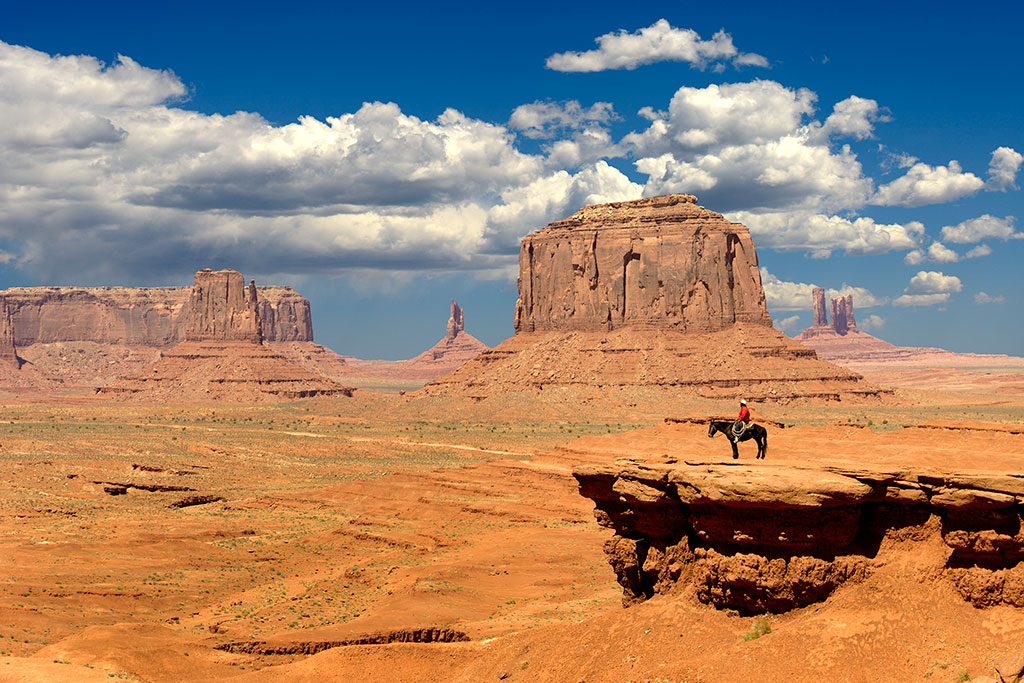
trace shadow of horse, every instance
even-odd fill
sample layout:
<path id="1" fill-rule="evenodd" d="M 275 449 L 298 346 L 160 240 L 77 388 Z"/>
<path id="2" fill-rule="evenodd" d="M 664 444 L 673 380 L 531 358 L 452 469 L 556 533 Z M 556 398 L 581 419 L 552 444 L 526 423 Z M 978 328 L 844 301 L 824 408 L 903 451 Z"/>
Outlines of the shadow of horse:
<path id="1" fill-rule="evenodd" d="M 758 447 L 756 459 L 761 459 L 765 458 L 767 451 L 767 431 L 763 426 L 756 424 L 751 424 L 740 437 L 737 441 L 745 441 L 751 439 L 755 440 Z M 714 437 L 716 433 L 720 432 L 725 434 L 731 446 L 734 460 L 739 457 L 737 442 L 733 440 L 732 433 L 733 422 L 723 421 L 713 421 L 709 423 L 708 436 L 710 438 Z"/>

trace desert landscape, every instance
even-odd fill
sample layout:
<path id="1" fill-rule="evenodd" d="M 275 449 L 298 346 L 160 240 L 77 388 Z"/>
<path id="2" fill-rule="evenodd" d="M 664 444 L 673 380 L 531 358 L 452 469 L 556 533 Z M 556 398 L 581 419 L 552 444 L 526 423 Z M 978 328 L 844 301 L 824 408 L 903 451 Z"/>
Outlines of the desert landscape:
<path id="1" fill-rule="evenodd" d="M 675 194 L 585 207 L 522 240 L 514 336 L 491 349 L 469 334 L 463 311 L 453 300 L 444 338 L 405 363 L 358 360 L 314 343 L 310 304 L 291 288 L 258 286 L 233 270 L 198 270 L 192 288 L 127 289 L 45 288 L 2 291 L 3 412 L 0 416 L 0 681 L 636 681 L 843 680 L 1019 681 L 1024 670 L 1024 359 L 898 347 L 856 330 L 852 299 L 835 299 L 828 319 L 823 290 L 813 292 L 814 324 L 795 341 L 773 328 L 748 228 L 701 206 L 693 195 Z M 741 442 L 736 460 L 725 436 L 708 437 L 711 419 L 733 420 L 741 397 L 768 432 L 768 455 L 756 460 L 753 442 Z"/>

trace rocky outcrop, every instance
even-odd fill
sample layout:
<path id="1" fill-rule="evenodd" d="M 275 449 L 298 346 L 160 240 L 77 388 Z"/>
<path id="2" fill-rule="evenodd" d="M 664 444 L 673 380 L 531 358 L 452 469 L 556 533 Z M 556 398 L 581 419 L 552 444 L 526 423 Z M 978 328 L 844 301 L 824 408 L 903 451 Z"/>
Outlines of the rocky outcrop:
<path id="1" fill-rule="evenodd" d="M 519 296 L 515 313 L 515 328 L 517 332 L 607 330 L 637 324 L 689 332 L 711 332 L 741 322 L 770 325 L 754 247 L 746 226 L 726 221 L 721 215 L 698 206 L 694 196 L 679 194 L 608 204 L 587 206 L 566 219 L 555 222 L 523 239 L 520 254 Z"/>
<path id="2" fill-rule="evenodd" d="M 841 400 L 845 398 L 876 398 L 887 393 L 864 383 L 859 375 L 823 362 L 771 326 L 757 264 L 757 257 L 747 229 L 697 205 L 693 195 L 673 195 L 589 207 L 524 238 L 520 254 L 519 297 L 515 313 L 515 336 L 422 388 L 423 395 L 467 394 L 476 399 L 512 392 L 565 388 L 587 391 L 626 388 L 643 394 L 642 400 L 659 402 L 678 391 L 714 398 L 744 397 L 773 402 Z"/>
<path id="3" fill-rule="evenodd" d="M 205 268 L 195 274 L 189 309 L 189 323 L 186 333 L 186 340 L 191 341 L 209 340 L 262 342 L 262 332 L 257 302 L 257 294 L 254 281 L 247 288 L 241 274 L 233 270 L 214 271 Z"/>
<path id="4" fill-rule="evenodd" d="M 192 287 L 152 287 L 140 288 L 118 287 L 33 287 L 7 289 L 0 292 L 9 304 L 15 345 L 21 347 L 37 344 L 72 342 L 167 347 L 184 340 L 189 321 L 189 303 Z M 268 341 L 312 341 L 313 337 L 309 302 L 288 286 L 257 287 L 263 338 Z"/>
<path id="5" fill-rule="evenodd" d="M 574 473 L 582 495 L 594 501 L 598 523 L 616 532 L 604 547 L 623 591 L 624 604 L 631 604 L 689 584 L 700 601 L 746 613 L 781 612 L 823 600 L 844 582 L 862 580 L 870 571 L 883 537 L 938 534 L 948 549 L 942 571 L 966 600 L 977 606 L 1007 604 L 1024 608 L 1024 478 L 1019 473 L 910 471 L 862 466 L 741 465 L 686 461 L 673 463 L 620 462 L 613 465 L 579 467 Z"/>

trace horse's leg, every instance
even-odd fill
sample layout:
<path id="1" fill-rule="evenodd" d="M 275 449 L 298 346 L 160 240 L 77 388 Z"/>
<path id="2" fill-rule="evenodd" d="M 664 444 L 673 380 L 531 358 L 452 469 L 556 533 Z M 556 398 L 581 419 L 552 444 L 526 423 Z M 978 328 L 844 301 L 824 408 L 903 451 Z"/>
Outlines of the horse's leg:
<path id="1" fill-rule="evenodd" d="M 730 440 L 730 444 L 732 448 L 733 456 L 732 454 L 733 459 L 738 459 L 739 455 L 738 451 L 737 442 L 733 440 Z"/>

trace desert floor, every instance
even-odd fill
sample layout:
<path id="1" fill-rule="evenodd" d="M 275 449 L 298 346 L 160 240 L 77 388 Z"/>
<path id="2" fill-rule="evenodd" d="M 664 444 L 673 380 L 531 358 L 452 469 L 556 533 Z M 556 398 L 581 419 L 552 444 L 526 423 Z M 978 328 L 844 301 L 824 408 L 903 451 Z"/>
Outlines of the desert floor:
<path id="1" fill-rule="evenodd" d="M 591 503 L 577 494 L 572 467 L 626 457 L 688 456 L 731 460 L 727 442 L 707 439 L 702 425 L 664 423 L 665 418 L 732 415 L 733 404 L 685 397 L 525 395 L 472 400 L 424 398 L 391 392 L 359 391 L 354 398 L 255 406 L 115 406 L 84 395 L 12 402 L 0 409 L 0 680 L 317 680 L 550 680 L 554 681 L 783 680 L 963 680 L 991 674 L 991 663 L 1024 640 L 1024 613 L 1007 607 L 976 609 L 921 566 L 943 549 L 895 541 L 884 549 L 882 565 L 869 582 L 841 588 L 825 602 L 781 615 L 753 619 L 702 605 L 684 592 L 626 609 L 601 547 L 610 534 L 594 522 Z M 1005 371 L 926 369 L 866 372 L 871 381 L 900 387 L 894 404 L 753 406 L 756 417 L 792 425 L 771 433 L 771 462 L 874 457 L 930 467 L 1024 469 L 1024 434 L 990 428 L 1024 423 L 1024 375 Z M 903 429 L 904 425 L 937 420 L 960 423 L 959 430 Z M 427 632 L 460 642 L 403 643 Z M 753 460 L 753 445 L 741 445 L 741 458 Z M 745 640 L 764 622 L 772 632 Z M 371 636 L 384 644 L 345 644 Z"/>

